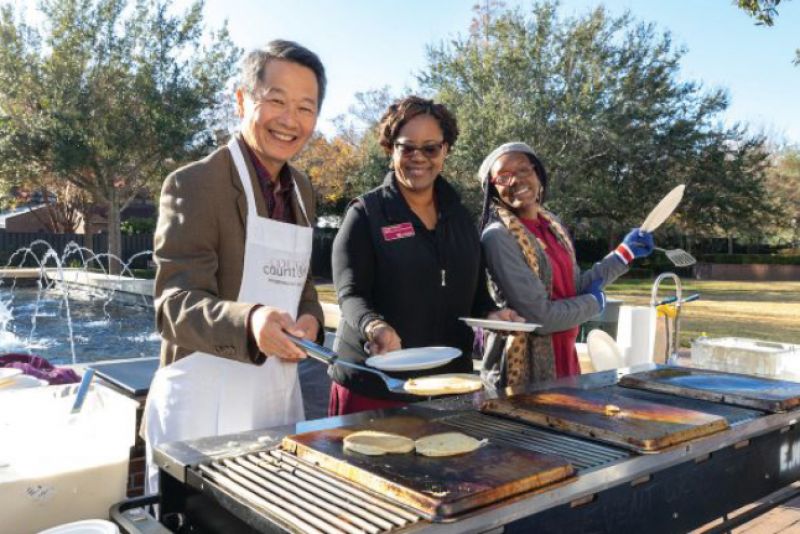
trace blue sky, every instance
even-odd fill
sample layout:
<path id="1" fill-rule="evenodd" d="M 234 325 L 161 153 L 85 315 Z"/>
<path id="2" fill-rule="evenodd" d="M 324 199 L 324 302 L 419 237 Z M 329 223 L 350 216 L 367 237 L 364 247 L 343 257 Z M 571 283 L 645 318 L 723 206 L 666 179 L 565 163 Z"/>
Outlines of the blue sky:
<path id="1" fill-rule="evenodd" d="M 425 46 L 466 32 L 472 17 L 472 0 L 206 0 L 206 22 L 215 27 L 224 18 L 228 18 L 233 40 L 247 50 L 277 37 L 297 40 L 319 54 L 326 66 L 329 78 L 329 91 L 320 122 L 321 131 L 331 133 L 330 119 L 349 110 L 354 93 L 389 85 L 397 95 L 415 87 L 415 74 L 425 67 Z M 722 119 L 729 123 L 739 121 L 747 123 L 753 131 L 765 131 L 774 141 L 800 144 L 800 68 L 791 64 L 795 49 L 800 47 L 800 0 L 782 2 L 775 27 L 758 26 L 729 0 L 608 0 L 604 2 L 588 0 L 562 0 L 561 15 L 582 14 L 602 3 L 615 16 L 629 9 L 637 20 L 656 23 L 660 29 L 672 32 L 674 44 L 688 48 L 682 63 L 682 78 L 702 81 L 706 87 L 722 87 L 729 91 L 731 102 L 729 110 Z M 530 6 L 529 2 L 506 0 L 507 5 Z"/>

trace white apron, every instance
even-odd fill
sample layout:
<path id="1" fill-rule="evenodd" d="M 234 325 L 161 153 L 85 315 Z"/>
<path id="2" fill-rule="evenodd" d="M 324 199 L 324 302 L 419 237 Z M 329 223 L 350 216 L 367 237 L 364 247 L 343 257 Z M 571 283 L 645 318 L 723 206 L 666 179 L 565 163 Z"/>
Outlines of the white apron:
<path id="1" fill-rule="evenodd" d="M 158 492 L 158 470 L 153 461 L 153 448 L 163 443 L 225 434 L 294 423 L 304 419 L 304 411 L 296 364 L 269 356 L 263 365 L 257 366 L 199 352 L 194 352 L 157 371 L 151 384 L 145 409 L 145 428 L 147 467 L 147 493 Z M 310 264 L 313 228 L 281 222 L 258 216 L 252 184 L 242 153 L 236 139 L 232 138 L 228 145 L 247 199 L 246 238 L 242 279 L 237 301 L 252 302 L 282 309 L 296 319 L 296 313 Z M 294 191 L 306 221 L 308 217 L 296 184 Z"/>

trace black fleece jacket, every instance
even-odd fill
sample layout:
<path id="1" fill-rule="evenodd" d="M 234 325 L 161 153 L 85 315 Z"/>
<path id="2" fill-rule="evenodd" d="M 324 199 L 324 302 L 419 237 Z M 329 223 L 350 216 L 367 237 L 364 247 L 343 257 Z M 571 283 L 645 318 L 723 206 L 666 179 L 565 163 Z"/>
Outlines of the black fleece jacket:
<path id="1" fill-rule="evenodd" d="M 368 357 L 363 348 L 366 339 L 365 328 L 373 319 L 383 319 L 397 331 L 404 348 L 444 345 L 459 348 L 463 355 L 444 366 L 430 370 L 391 374 L 399 378 L 456 372 L 471 372 L 472 366 L 473 330 L 458 319 L 465 316 L 484 317 L 496 308 L 488 293 L 485 270 L 477 227 L 455 191 L 440 175 L 433 184 L 439 220 L 434 230 L 428 230 L 410 208 L 398 188 L 394 174 L 390 172 L 382 184 L 351 203 L 333 245 L 333 275 L 342 315 L 339 327 L 337 350 L 343 359 L 361 363 Z M 362 395 L 384 399 L 419 399 L 389 393 L 381 380 L 372 374 L 335 366 L 331 370 L 331 377 L 338 383 Z"/>

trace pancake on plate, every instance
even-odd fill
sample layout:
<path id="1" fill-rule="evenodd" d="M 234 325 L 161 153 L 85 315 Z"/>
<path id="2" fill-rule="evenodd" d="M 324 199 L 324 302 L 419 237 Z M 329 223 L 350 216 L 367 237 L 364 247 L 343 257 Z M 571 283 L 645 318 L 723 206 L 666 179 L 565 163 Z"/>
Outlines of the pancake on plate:
<path id="1" fill-rule="evenodd" d="M 482 387 L 482 383 L 480 377 L 476 375 L 463 373 L 454 373 L 450 374 L 434 375 L 408 379 L 403 387 L 407 393 L 420 396 L 430 396 L 454 394 L 464 394 L 479 391 Z"/>

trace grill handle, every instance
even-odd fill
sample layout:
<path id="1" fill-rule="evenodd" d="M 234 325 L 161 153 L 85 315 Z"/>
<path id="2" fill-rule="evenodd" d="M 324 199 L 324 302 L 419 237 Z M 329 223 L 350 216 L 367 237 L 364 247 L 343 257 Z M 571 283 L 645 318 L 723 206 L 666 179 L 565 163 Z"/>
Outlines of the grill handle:
<path id="1" fill-rule="evenodd" d="M 336 363 L 342 364 L 346 362 L 341 361 L 337 362 L 338 356 L 335 352 L 321 345 L 292 335 L 284 332 L 287 337 L 310 356 L 317 360 L 329 365 Z"/>

